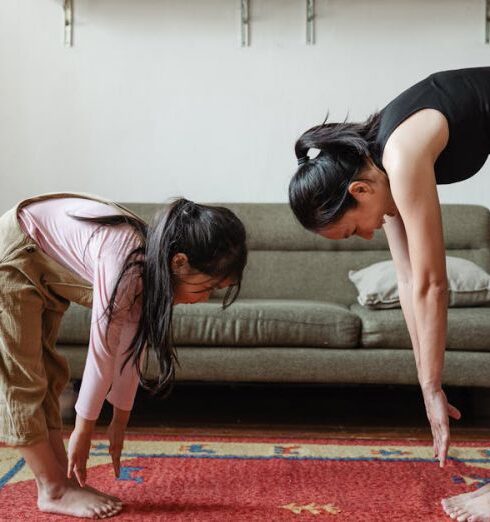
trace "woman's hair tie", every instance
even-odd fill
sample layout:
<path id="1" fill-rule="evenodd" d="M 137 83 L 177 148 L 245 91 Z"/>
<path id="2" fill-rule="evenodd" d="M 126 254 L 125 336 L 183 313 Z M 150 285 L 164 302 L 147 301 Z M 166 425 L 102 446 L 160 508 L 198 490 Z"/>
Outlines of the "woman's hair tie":
<path id="1" fill-rule="evenodd" d="M 298 166 L 302 166 L 303 165 L 309 161 L 309 157 L 306 155 L 297 159 L 298 165 Z"/>

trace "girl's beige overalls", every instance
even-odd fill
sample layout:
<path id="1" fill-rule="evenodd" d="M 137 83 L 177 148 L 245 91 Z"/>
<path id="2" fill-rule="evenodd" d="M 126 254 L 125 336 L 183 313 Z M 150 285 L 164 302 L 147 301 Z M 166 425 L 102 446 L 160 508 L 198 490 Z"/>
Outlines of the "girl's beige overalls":
<path id="1" fill-rule="evenodd" d="M 53 198 L 76 197 L 98 201 L 113 205 L 123 212 L 140 219 L 124 207 L 95 196 L 69 193 L 57 193 L 34 197 L 23 201 L 0 217 L 0 441 L 12 445 L 28 445 L 47 438 L 48 430 L 60 429 L 62 425 L 59 403 L 59 397 L 69 379 L 68 362 L 54 349 L 62 316 L 72 301 L 91 308 L 92 301 L 92 285 L 43 253 L 34 241 L 23 232 L 18 221 L 18 211 L 31 203 Z"/>

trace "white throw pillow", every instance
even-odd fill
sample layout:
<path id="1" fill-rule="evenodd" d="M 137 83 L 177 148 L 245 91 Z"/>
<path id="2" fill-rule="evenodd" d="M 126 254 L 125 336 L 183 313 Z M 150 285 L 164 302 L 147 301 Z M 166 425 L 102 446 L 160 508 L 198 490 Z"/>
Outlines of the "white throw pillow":
<path id="1" fill-rule="evenodd" d="M 449 289 L 449 306 L 453 307 L 478 306 L 490 304 L 490 275 L 473 262 L 459 258 L 447 256 L 446 261 Z M 354 284 L 358 291 L 358 301 L 361 305 L 376 309 L 396 308 L 400 306 L 395 268 L 392 260 L 376 263 L 360 270 L 349 272 L 349 278 Z"/>

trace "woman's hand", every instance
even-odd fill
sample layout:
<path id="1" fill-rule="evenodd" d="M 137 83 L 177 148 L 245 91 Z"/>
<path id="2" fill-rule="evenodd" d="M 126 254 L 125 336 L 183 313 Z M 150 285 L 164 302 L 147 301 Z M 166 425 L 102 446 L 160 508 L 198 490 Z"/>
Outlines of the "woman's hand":
<path id="1" fill-rule="evenodd" d="M 70 437 L 67 450 L 68 461 L 67 478 L 71 479 L 74 475 L 81 487 L 85 487 L 86 475 L 86 464 L 89 457 L 93 427 L 96 421 L 89 421 L 78 416 L 77 417 L 75 428 Z"/>
<path id="2" fill-rule="evenodd" d="M 107 434 L 109 442 L 109 452 L 111 456 L 114 470 L 115 477 L 119 479 L 120 469 L 120 461 L 121 455 L 123 448 L 126 425 L 117 423 L 113 420 L 108 427 Z"/>
<path id="3" fill-rule="evenodd" d="M 433 438 L 434 454 L 434 458 L 439 459 L 440 467 L 444 467 L 450 442 L 449 417 L 460 420 L 461 416 L 460 411 L 449 403 L 443 390 L 440 388 L 438 389 L 423 390 L 424 401 L 428 419 L 430 423 Z"/>

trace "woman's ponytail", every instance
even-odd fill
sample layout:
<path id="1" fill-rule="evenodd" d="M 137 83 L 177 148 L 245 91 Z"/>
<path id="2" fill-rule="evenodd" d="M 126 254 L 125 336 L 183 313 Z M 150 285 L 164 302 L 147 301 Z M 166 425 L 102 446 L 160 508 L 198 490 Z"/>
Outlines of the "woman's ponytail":
<path id="1" fill-rule="evenodd" d="M 298 168 L 289 185 L 289 199 L 292 210 L 301 224 L 309 230 L 316 231 L 331 223 L 356 204 L 355 200 L 348 192 L 349 184 L 359 172 L 369 156 L 378 165 L 378 152 L 376 146 L 376 136 L 379 123 L 379 114 L 375 114 L 363 123 L 325 123 L 311 128 L 301 135 L 295 144 L 295 153 L 298 163 Z M 311 148 L 319 151 L 317 157 L 311 158 L 307 155 Z"/>

